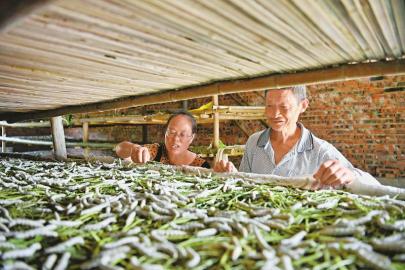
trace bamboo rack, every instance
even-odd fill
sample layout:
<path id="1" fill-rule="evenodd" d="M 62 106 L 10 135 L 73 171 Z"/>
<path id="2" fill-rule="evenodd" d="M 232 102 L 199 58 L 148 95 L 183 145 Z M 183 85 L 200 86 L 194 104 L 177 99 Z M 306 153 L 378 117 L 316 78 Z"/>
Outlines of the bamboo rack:
<path id="1" fill-rule="evenodd" d="M 370 76 L 404 74 L 405 28 L 404 1 L 398 1 L 279 1 L 198 1 L 96 0 L 42 1 L 24 1 L 24 10 L 7 9 L 0 21 L 0 120 L 15 122 L 20 120 L 46 118 L 73 113 L 94 112 L 232 93 L 284 87 L 299 84 L 312 84 L 360 78 Z M 14 1 L 4 0 L 8 4 Z"/>

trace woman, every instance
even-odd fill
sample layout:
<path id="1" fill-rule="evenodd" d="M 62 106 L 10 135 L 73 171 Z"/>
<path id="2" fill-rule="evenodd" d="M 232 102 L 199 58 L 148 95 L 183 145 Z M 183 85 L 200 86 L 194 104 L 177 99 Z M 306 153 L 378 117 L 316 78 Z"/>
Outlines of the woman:
<path id="1" fill-rule="evenodd" d="M 116 152 L 119 157 L 127 160 L 131 160 L 136 163 L 145 163 L 151 160 L 153 160 L 172 165 L 186 165 L 210 168 L 209 163 L 194 153 L 188 150 L 189 147 L 195 137 L 197 126 L 196 121 L 192 115 L 185 111 L 180 111 L 171 115 L 166 123 L 165 142 L 164 144 L 147 144 L 143 146 L 126 141 L 122 142 L 116 146 Z"/>

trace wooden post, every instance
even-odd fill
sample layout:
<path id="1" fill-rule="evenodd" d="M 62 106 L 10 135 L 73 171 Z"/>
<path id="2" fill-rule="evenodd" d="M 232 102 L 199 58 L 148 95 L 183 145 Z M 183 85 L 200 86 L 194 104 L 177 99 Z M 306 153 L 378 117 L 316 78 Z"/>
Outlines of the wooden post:
<path id="1" fill-rule="evenodd" d="M 4 153 L 6 152 L 6 141 L 2 141 L 1 146 L 1 152 Z M 2 126 L 2 137 L 6 137 L 6 127 Z"/>
<path id="2" fill-rule="evenodd" d="M 67 158 L 67 154 L 65 140 L 63 125 L 61 116 L 56 116 L 58 117 L 52 117 L 51 120 L 51 125 L 53 142 L 54 154 L 56 159 L 59 160 L 66 160 Z"/>
<path id="3" fill-rule="evenodd" d="M 188 100 L 183 100 L 182 103 L 182 109 L 186 111 L 188 110 Z"/>
<path id="4" fill-rule="evenodd" d="M 83 122 L 82 127 L 82 133 L 83 138 L 81 139 L 84 141 L 82 142 L 87 144 L 89 140 L 89 123 L 87 122 Z M 85 146 L 84 149 L 83 155 L 88 158 L 90 150 L 89 147 Z"/>
<path id="5" fill-rule="evenodd" d="M 147 144 L 148 142 L 148 132 L 147 125 L 142 125 L 142 144 Z"/>
<path id="6" fill-rule="evenodd" d="M 214 149 L 218 149 L 219 147 L 219 113 L 215 110 L 213 111 L 215 111 L 213 115 L 214 125 L 214 136 L 213 147 Z M 218 106 L 219 104 L 218 99 L 218 95 L 214 95 L 212 101 L 213 99 L 213 106 Z"/>
<path id="7" fill-rule="evenodd" d="M 83 139 L 83 143 L 88 143 L 89 139 L 89 123 L 87 122 L 83 122 L 82 127 L 83 138 L 81 139 Z"/>

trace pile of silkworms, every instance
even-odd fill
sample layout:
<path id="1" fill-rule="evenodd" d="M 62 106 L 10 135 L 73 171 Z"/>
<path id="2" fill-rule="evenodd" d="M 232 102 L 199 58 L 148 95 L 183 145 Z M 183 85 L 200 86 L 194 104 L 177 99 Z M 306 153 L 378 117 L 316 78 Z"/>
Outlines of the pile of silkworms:
<path id="1" fill-rule="evenodd" d="M 0 265 L 7 269 L 251 269 L 405 269 L 405 202 L 394 198 L 361 196 L 335 190 L 311 191 L 264 184 L 257 184 L 241 178 L 227 178 L 213 174 L 192 175 L 183 173 L 173 167 L 154 163 L 143 165 L 125 165 L 118 160 L 113 163 L 45 162 L 3 158 L 0 162 Z"/>

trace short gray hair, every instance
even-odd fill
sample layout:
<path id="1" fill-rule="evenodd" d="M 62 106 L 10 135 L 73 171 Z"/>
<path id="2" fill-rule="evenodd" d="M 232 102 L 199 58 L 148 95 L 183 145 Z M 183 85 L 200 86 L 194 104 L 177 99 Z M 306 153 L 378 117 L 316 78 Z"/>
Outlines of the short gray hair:
<path id="1" fill-rule="evenodd" d="M 298 85 L 296 86 L 284 88 L 278 89 L 281 90 L 292 90 L 292 91 L 294 95 L 297 99 L 298 103 L 299 102 L 307 98 L 306 90 L 306 86 L 304 85 Z M 269 89 L 265 91 L 265 96 L 267 96 L 267 93 L 272 90 L 278 90 L 276 89 Z"/>

